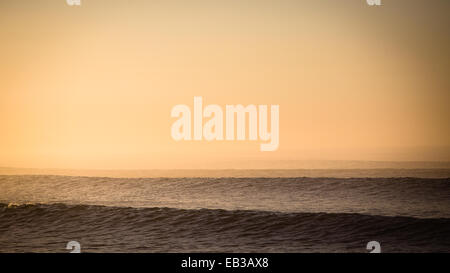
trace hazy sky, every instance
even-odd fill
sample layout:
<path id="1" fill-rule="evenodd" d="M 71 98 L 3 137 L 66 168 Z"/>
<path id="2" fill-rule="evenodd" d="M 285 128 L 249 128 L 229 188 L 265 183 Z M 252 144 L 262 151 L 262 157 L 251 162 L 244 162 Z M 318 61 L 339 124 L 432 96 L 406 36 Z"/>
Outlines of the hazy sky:
<path id="1" fill-rule="evenodd" d="M 237 168 L 245 161 L 290 160 L 437 160 L 450 161 L 450 0 L 383 0 L 382 7 L 369 7 L 364 0 L 250 1 L 245 0 L 211 1 L 182 0 L 178 1 L 120 1 L 82 0 L 81 7 L 70 7 L 63 1 L 2 0 L 0 4 L 0 166 L 64 168 L 221 168 L 223 162 L 234 163 Z M 280 105 L 280 146 L 276 152 L 263 152 L 259 150 L 260 141 L 185 141 L 177 142 L 172 139 L 170 129 L 175 119 L 170 116 L 171 108 L 177 104 L 193 105 L 193 96 L 203 96 L 203 104 L 251 104 Z"/>

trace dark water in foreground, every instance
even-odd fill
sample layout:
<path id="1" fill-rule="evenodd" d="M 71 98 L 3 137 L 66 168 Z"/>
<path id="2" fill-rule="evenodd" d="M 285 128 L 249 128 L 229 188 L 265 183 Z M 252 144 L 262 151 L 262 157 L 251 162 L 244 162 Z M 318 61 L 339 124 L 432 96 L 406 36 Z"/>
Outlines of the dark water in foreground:
<path id="1" fill-rule="evenodd" d="M 0 176 L 0 252 L 66 252 L 66 243 L 73 240 L 80 242 L 83 252 L 366 252 L 366 243 L 374 240 L 380 242 L 383 252 L 450 252 L 450 179 L 396 178 L 143 178 L 139 179 L 49 176 Z"/>

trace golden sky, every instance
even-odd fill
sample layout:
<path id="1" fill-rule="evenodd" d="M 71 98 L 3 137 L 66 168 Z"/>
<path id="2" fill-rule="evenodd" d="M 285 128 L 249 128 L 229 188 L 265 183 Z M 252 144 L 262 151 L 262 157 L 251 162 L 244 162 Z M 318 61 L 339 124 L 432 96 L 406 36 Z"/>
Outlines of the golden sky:
<path id="1" fill-rule="evenodd" d="M 450 161 L 450 9 L 450 0 L 383 0 L 382 7 L 369 7 L 364 0 L 278 1 L 234 0 L 222 1 L 174 0 L 154 1 L 83 0 L 80 7 L 69 7 L 64 0 L 41 1 L 23 0 L 5 0 L 0 2 L 0 166 L 50 168 L 222 168 L 224 162 L 235 162 L 236 167 L 247 160 L 341 160 Z M 178 104 L 193 105 L 193 96 L 202 96 L 204 104 L 280 105 L 280 146 L 276 152 L 260 152 L 260 141 L 173 141 L 170 130 L 175 119 L 170 116 L 171 108 Z"/>

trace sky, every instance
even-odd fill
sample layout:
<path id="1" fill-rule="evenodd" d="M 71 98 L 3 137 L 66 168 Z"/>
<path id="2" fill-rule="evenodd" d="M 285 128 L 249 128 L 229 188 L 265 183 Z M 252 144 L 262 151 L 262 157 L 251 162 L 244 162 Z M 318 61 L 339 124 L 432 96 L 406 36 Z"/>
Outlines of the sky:
<path id="1" fill-rule="evenodd" d="M 236 0 L 222 1 L 178 0 L 154 1 L 82 0 L 81 6 L 69 6 L 62 0 L 5 0 L 0 2 L 0 166 L 32 168 L 146 169 L 159 168 L 239 168 L 250 162 L 261 162 L 260 167 L 271 168 L 271 162 L 305 160 L 432 161 L 450 161 L 450 27 L 450 2 L 446 0 L 384 0 L 381 7 L 370 7 L 363 0 L 277 1 Z M 171 126 L 177 120 L 171 117 L 171 108 L 179 104 L 185 104 L 193 108 L 193 96 L 202 96 L 204 105 L 215 104 L 224 107 L 228 104 L 279 105 L 280 141 L 278 151 L 260 152 L 260 141 L 175 141 L 171 136 Z"/>

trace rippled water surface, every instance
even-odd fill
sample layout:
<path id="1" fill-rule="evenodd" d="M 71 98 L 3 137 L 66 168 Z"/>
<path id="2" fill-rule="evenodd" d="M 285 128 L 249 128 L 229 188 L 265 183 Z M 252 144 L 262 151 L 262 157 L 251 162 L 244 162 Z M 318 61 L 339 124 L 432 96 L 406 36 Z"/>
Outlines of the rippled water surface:
<path id="1" fill-rule="evenodd" d="M 287 178 L 232 178 L 117 178 L 50 176 L 45 175 L 29 176 L 0 176 L 0 252 L 64 252 L 66 243 L 74 239 L 82 244 L 83 251 L 100 252 L 178 252 L 182 251 L 259 252 L 366 252 L 365 245 L 368 241 L 375 240 L 381 243 L 385 252 L 427 252 L 431 251 L 450 252 L 450 179 L 446 178 Z"/>

